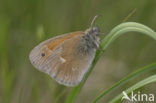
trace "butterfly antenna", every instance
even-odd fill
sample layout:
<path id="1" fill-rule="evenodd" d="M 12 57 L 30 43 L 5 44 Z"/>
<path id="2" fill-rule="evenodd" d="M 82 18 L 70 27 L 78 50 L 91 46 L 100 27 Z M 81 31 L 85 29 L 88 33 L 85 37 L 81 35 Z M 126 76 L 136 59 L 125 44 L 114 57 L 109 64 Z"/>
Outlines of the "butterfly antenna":
<path id="1" fill-rule="evenodd" d="M 93 27 L 93 26 L 95 22 L 99 16 L 97 14 L 93 19 L 90 26 Z"/>

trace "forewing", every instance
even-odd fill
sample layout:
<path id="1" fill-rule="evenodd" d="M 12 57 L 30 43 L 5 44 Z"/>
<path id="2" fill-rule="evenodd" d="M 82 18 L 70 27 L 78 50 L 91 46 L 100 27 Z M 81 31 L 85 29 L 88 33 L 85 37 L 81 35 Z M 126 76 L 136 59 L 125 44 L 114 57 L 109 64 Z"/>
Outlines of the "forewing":
<path id="1" fill-rule="evenodd" d="M 43 42 L 34 48 L 31 52 L 29 56 L 29 58 L 31 62 L 34 66 L 36 68 L 41 71 L 49 74 L 50 72 L 53 78 L 55 75 L 55 69 L 58 68 L 58 64 L 59 66 L 61 62 L 60 61 L 60 56 L 62 53 L 62 47 L 61 45 L 65 43 L 67 41 L 73 38 L 74 37 L 76 37 L 82 35 L 82 32 L 72 32 L 74 33 L 63 34 L 65 35 L 58 36 L 54 38 L 49 39 Z M 53 73 L 51 73 L 52 69 L 53 71 Z"/>
<path id="2" fill-rule="evenodd" d="M 80 41 L 83 35 L 83 33 L 81 32 L 75 32 L 73 33 L 67 34 L 56 37 L 48 40 L 40 44 L 34 48 L 31 52 L 29 57 L 32 64 L 39 70 L 48 74 L 58 82 L 61 84 L 68 86 L 74 86 L 78 84 L 82 79 L 84 75 L 87 71 L 89 68 L 90 64 L 91 64 L 95 54 L 95 50 L 93 49 L 90 50 L 92 51 L 90 54 L 86 55 L 82 54 L 78 52 L 78 47 L 81 41 Z"/>

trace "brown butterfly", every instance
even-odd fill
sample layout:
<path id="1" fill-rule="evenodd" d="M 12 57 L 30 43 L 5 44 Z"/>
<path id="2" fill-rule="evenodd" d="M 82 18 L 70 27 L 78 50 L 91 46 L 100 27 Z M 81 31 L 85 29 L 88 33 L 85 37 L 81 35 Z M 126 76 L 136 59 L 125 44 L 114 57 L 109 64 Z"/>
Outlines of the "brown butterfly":
<path id="1" fill-rule="evenodd" d="M 59 83 L 68 86 L 75 86 L 79 84 L 83 78 L 85 73 L 87 72 L 94 58 L 96 50 L 98 49 L 99 45 L 99 29 L 98 27 L 94 27 L 92 26 L 95 20 L 98 16 L 95 16 L 93 20 L 92 19 L 91 27 L 83 32 L 84 31 L 73 32 L 54 37 L 55 38 L 51 38 L 43 42 L 34 48 L 31 52 L 29 56 L 30 60 L 34 67 L 43 72 L 47 73 Z"/>

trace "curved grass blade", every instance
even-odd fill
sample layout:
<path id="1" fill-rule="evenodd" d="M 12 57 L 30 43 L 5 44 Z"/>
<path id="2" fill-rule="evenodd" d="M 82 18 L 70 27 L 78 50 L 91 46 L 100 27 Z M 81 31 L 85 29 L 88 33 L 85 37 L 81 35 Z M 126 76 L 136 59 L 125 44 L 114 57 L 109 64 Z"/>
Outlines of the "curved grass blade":
<path id="1" fill-rule="evenodd" d="M 98 96 L 94 99 L 92 103 L 96 103 L 105 96 L 109 93 L 116 89 L 122 85 L 135 78 L 144 73 L 146 73 L 153 70 L 156 70 L 156 63 L 154 63 L 149 65 L 148 65 L 140 69 L 139 69 L 136 71 L 123 78 L 123 79 L 119 81 L 111 87 L 106 90 L 103 92 Z"/>
<path id="2" fill-rule="evenodd" d="M 138 23 L 132 22 L 126 22 L 128 23 L 123 23 L 119 25 L 112 29 L 112 31 L 101 41 L 100 45 L 100 49 L 105 50 L 106 50 L 107 47 L 115 40 L 120 36 L 125 33 L 129 32 L 133 32 L 134 31 L 142 33 L 147 35 L 151 37 L 156 40 L 156 34 L 153 30 L 146 26 Z M 103 53 L 103 51 L 99 50 L 98 50 L 95 57 L 93 62 L 89 70 L 84 77 L 83 81 L 77 86 L 73 88 L 72 89 L 68 96 L 67 97 L 65 103 L 74 103 L 79 93 L 85 82 L 89 76 L 94 67 L 99 59 Z"/>
<path id="3" fill-rule="evenodd" d="M 128 93 L 126 94 L 128 94 L 133 91 L 146 85 L 150 83 L 156 82 L 156 75 L 152 75 L 154 76 L 151 76 L 139 82 L 132 86 L 124 92 Z M 123 95 L 124 94 L 120 94 L 117 96 L 111 101 L 108 103 L 115 103 L 120 100 L 121 100 L 121 99 Z"/>

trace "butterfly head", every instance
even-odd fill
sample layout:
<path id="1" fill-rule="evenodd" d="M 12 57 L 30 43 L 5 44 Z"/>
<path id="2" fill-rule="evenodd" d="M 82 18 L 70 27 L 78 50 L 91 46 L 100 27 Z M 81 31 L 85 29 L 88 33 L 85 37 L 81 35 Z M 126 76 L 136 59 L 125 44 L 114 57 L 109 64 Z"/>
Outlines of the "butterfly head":
<path id="1" fill-rule="evenodd" d="M 99 29 L 96 25 L 95 27 L 95 22 L 99 16 L 100 15 L 96 15 L 93 19 L 91 23 L 90 28 L 85 31 L 85 34 L 89 34 L 92 35 L 93 34 L 95 36 L 99 36 Z"/>
<path id="2" fill-rule="evenodd" d="M 92 27 L 86 30 L 85 33 L 86 34 L 94 35 L 95 36 L 99 36 L 99 32 L 100 32 L 99 28 L 96 26 L 94 27 Z"/>

